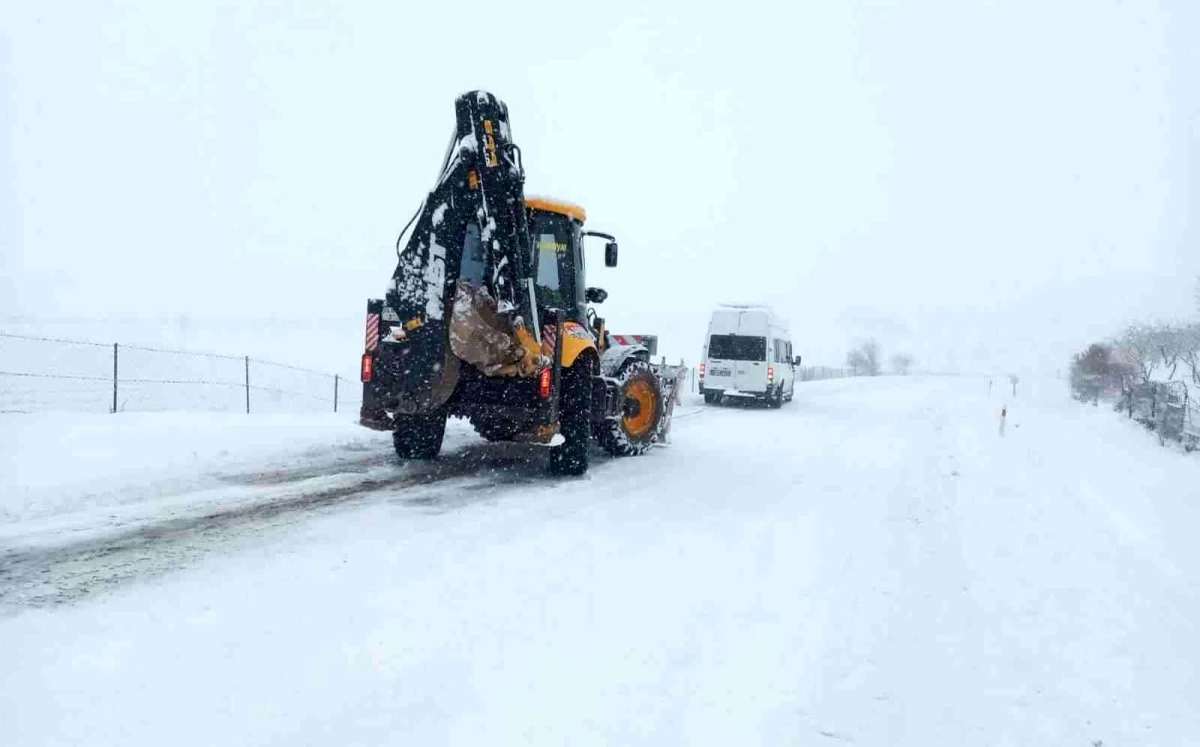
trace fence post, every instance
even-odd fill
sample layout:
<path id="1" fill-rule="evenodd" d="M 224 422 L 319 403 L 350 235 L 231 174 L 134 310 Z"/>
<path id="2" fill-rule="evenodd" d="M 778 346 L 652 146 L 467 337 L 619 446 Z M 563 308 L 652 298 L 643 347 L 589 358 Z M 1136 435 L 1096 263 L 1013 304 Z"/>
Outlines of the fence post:
<path id="1" fill-rule="evenodd" d="M 113 390 L 112 413 L 115 414 L 118 408 L 118 343 L 113 343 Z"/>
<path id="2" fill-rule="evenodd" d="M 338 413 L 338 393 L 339 375 L 335 374 L 334 379 L 334 398 L 333 402 L 334 406 L 334 413 Z"/>
<path id="3" fill-rule="evenodd" d="M 249 363 L 250 359 L 247 355 L 245 358 L 245 389 L 246 413 L 250 414 L 250 404 Z"/>

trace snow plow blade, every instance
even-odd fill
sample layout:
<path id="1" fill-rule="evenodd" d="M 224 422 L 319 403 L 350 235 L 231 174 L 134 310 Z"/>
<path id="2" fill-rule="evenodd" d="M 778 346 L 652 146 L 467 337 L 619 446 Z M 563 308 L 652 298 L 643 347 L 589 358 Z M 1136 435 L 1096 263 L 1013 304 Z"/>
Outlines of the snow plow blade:
<path id="1" fill-rule="evenodd" d="M 665 363 L 651 364 L 651 368 L 659 380 L 663 398 L 663 415 L 658 427 L 658 434 L 657 443 L 662 444 L 667 443 L 673 415 L 673 409 L 680 396 L 688 374 L 688 369 L 681 361 L 681 365 L 669 365 Z"/>

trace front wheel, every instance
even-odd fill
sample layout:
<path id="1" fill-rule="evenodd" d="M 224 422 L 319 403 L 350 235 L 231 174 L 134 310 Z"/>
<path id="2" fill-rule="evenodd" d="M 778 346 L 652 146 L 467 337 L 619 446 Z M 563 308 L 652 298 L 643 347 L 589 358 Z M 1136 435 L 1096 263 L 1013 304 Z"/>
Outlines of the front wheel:
<path id="1" fill-rule="evenodd" d="M 440 451 L 444 439 L 447 417 L 446 411 L 440 408 L 432 413 L 417 415 L 397 415 L 395 419 L 395 429 L 393 433 L 393 442 L 396 453 L 402 459 L 429 460 L 435 458 Z"/>
<path id="2" fill-rule="evenodd" d="M 665 411 L 662 391 L 657 378 L 647 361 L 635 360 L 624 367 L 618 375 L 618 394 L 622 414 L 599 425 L 597 436 L 602 447 L 614 456 L 632 456 L 644 453 L 657 441 L 659 429 Z"/>

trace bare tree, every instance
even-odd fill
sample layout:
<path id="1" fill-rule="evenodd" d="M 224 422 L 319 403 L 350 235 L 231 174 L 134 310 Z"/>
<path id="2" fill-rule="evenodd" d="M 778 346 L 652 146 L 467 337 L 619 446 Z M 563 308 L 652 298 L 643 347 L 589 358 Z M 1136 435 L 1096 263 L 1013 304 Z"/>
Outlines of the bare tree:
<path id="1" fill-rule="evenodd" d="M 1111 346 L 1099 343 L 1093 343 L 1085 350 L 1075 355 L 1072 360 L 1069 371 L 1070 386 L 1076 397 L 1082 401 L 1090 400 L 1097 404 L 1099 398 L 1111 384 L 1111 378 L 1113 351 Z"/>
<path id="2" fill-rule="evenodd" d="M 1110 364 L 1111 382 L 1119 387 L 1119 391 L 1123 395 L 1131 393 L 1139 382 L 1143 380 L 1142 369 L 1134 354 L 1119 343 L 1115 343 L 1111 348 Z"/>
<path id="3" fill-rule="evenodd" d="M 849 352 L 847 356 L 847 366 L 853 370 L 855 376 L 865 375 L 872 376 L 878 376 L 882 370 L 880 346 L 877 341 L 871 339 Z"/>
<path id="4" fill-rule="evenodd" d="M 873 338 L 863 345 L 863 351 L 866 358 L 868 374 L 872 376 L 878 376 L 882 371 L 882 356 L 879 344 Z"/>
<path id="5" fill-rule="evenodd" d="M 1200 386 L 1200 321 L 1182 327 L 1179 331 L 1179 358 L 1188 368 L 1194 383 Z"/>
<path id="6" fill-rule="evenodd" d="M 891 365 L 894 372 L 899 375 L 908 375 L 914 362 L 913 356 L 906 353 L 899 353 L 891 356 Z"/>
<path id="7" fill-rule="evenodd" d="M 866 364 L 861 350 L 856 348 L 847 353 L 846 359 L 846 366 L 851 372 L 851 376 L 860 376 L 864 374 L 866 368 Z"/>
<path id="8" fill-rule="evenodd" d="M 1136 367 L 1142 383 L 1149 383 L 1160 361 L 1160 357 L 1155 342 L 1155 333 L 1153 329 L 1145 325 L 1135 324 L 1127 328 L 1117 344 L 1120 357 L 1124 362 Z"/>
<path id="9" fill-rule="evenodd" d="M 1174 380 L 1182 352 L 1182 330 L 1170 324 L 1155 324 L 1151 330 L 1151 334 L 1155 351 L 1161 364 L 1170 370 L 1168 378 Z"/>

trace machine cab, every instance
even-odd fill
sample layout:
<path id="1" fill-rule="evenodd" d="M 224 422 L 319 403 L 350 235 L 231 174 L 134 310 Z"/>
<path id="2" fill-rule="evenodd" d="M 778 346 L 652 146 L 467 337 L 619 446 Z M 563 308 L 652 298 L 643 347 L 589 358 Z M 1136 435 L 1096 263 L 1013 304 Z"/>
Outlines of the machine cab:
<path id="1" fill-rule="evenodd" d="M 534 274 L 539 312 L 554 308 L 563 309 L 567 319 L 582 324 L 587 324 L 587 310 L 585 262 L 583 247 L 583 227 L 587 215 L 582 207 L 567 202 L 545 198 L 527 197 L 526 202 L 532 255 L 531 264 Z"/>
<path id="2" fill-rule="evenodd" d="M 526 204 L 531 256 L 530 265 L 533 274 L 539 319 L 546 320 L 553 317 L 551 310 L 562 309 L 567 320 L 601 332 L 594 316 L 589 314 L 588 303 L 601 303 L 608 295 L 601 289 L 587 287 L 584 242 L 584 236 L 596 236 L 606 239 L 605 265 L 613 268 L 617 263 L 617 245 L 614 238 L 607 234 L 582 230 L 587 216 L 582 207 L 569 202 L 539 197 L 526 197 Z M 485 272 L 485 257 L 478 226 L 471 222 L 467 225 L 458 277 L 476 284 L 483 284 Z"/>
<path id="3" fill-rule="evenodd" d="M 608 234 L 583 229 L 587 214 L 582 207 L 569 202 L 541 197 L 526 197 L 532 257 L 531 264 L 534 274 L 539 317 L 552 308 L 564 309 L 566 319 L 589 328 L 596 334 L 603 349 L 606 337 L 602 320 L 589 310 L 588 303 L 598 304 L 606 300 L 607 294 L 602 288 L 587 287 L 584 237 L 597 237 L 605 239 L 605 266 L 616 267 L 618 258 L 618 248 L 615 238 Z"/>

